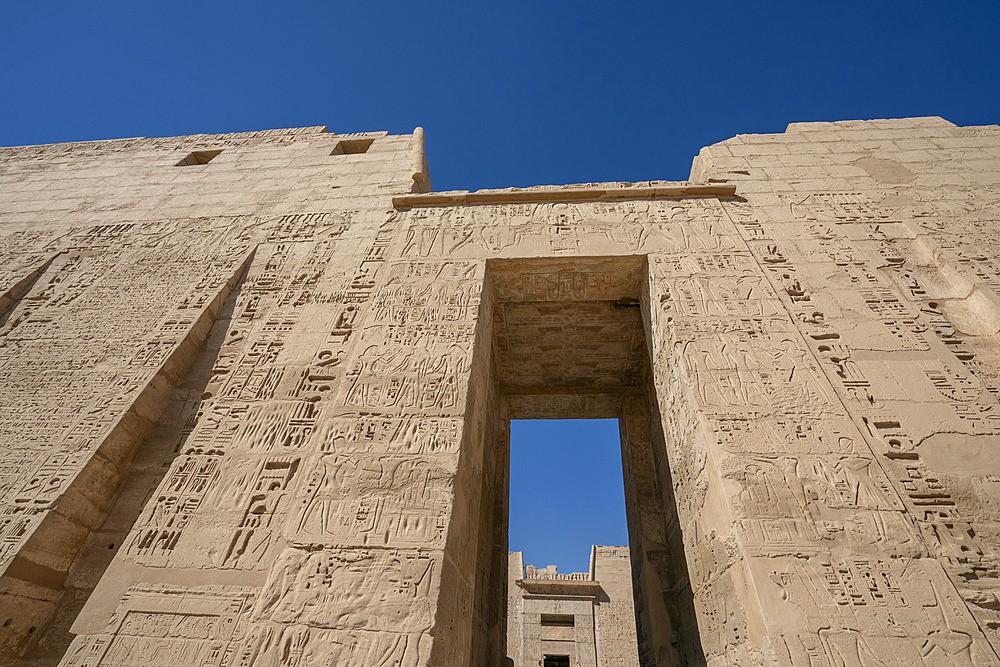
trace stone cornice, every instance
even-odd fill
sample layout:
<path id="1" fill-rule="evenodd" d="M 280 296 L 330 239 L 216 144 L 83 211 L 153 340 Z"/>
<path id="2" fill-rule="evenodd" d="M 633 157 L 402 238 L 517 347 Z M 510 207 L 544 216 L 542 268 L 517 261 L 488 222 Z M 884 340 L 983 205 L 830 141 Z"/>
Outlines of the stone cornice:
<path id="1" fill-rule="evenodd" d="M 620 187 L 569 186 L 558 188 L 547 187 L 523 189 L 515 188 L 503 190 L 458 191 L 402 195 L 392 198 L 393 208 L 404 210 L 419 206 L 448 206 L 452 205 L 579 201 L 584 200 L 657 199 L 676 199 L 710 197 L 731 198 L 736 196 L 736 186 L 722 183 L 700 184 L 677 183 L 659 185 L 644 185 Z"/>

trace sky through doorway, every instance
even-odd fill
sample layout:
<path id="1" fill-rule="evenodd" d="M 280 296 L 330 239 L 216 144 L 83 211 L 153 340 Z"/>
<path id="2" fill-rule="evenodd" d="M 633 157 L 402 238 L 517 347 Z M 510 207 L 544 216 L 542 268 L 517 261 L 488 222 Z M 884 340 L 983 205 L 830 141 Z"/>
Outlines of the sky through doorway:
<path id="1" fill-rule="evenodd" d="M 588 571 L 591 544 L 628 545 L 618 421 L 614 419 L 582 420 L 512 420 L 511 425 L 509 550 L 524 552 L 525 563 L 542 567 L 553 563 L 561 573 Z"/>

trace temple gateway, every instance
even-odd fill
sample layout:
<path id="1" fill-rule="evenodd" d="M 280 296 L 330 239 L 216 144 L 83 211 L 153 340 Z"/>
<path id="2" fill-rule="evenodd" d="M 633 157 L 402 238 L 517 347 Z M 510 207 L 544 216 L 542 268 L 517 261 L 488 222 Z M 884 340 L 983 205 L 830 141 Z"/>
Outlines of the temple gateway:
<path id="1" fill-rule="evenodd" d="M 735 137 L 701 150 L 685 182 L 602 183 L 434 193 L 422 132 L 337 134 L 324 127 L 0 148 L 0 663 L 31 666 L 522 667 L 507 647 L 528 646 L 555 667 L 676 665 L 833 667 L 1000 664 L 1000 126 L 962 127 L 934 118 L 790 124 L 784 133 Z M 507 542 L 510 419 L 618 418 L 630 545 L 595 548 L 596 572 L 575 578 L 521 567 Z M 608 614 L 632 636 L 601 631 Z"/>

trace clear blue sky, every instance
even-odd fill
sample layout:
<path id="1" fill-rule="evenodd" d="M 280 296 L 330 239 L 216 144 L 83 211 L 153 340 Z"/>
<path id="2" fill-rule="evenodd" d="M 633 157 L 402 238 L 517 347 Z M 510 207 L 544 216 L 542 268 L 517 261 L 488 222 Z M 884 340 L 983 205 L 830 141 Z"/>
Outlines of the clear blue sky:
<path id="1" fill-rule="evenodd" d="M 511 460 L 509 542 L 509 550 L 524 552 L 525 563 L 541 567 L 554 563 L 560 572 L 588 572 L 591 544 L 628 545 L 619 429 L 617 420 L 516 420 L 511 422 Z"/>
<path id="2" fill-rule="evenodd" d="M 426 127 L 431 177 L 437 190 L 621 180 L 684 180 L 700 147 L 743 133 L 781 132 L 792 121 L 939 115 L 961 125 L 1000 123 L 1000 1 L 842 0 L 835 2 L 658 1 L 654 2 L 344 2 L 78 1 L 16 2 L 0 2 L 0 146 L 135 136 L 162 136 L 326 124 L 336 133 L 383 129 L 397 134 Z M 584 570 L 590 542 L 623 541 L 596 531 L 580 543 L 565 541 L 565 556 L 542 551 L 512 536 L 511 547 L 525 549 L 530 562 Z M 574 446 L 548 454 L 584 464 L 608 453 L 617 461 L 617 434 L 612 426 L 611 444 L 580 457 L 583 435 L 555 438 L 543 434 L 525 461 L 537 466 L 551 439 Z M 621 502 L 593 498 L 594 486 L 568 478 L 554 490 L 571 504 L 591 500 L 612 509 L 610 517 L 594 518 L 594 526 L 620 519 Z M 620 494 L 620 467 L 600 471 Z M 529 497 L 516 489 L 515 507 Z M 542 529 L 550 537 L 561 524 Z"/>
<path id="3" fill-rule="evenodd" d="M 0 146 L 130 136 L 156 136 L 323 124 L 338 132 L 385 129 L 398 134 L 421 124 L 427 131 L 431 176 L 437 190 L 616 180 L 685 179 L 698 148 L 740 133 L 782 132 L 788 122 L 938 114 L 962 125 L 1000 122 L 1000 2 L 950 0 L 799 2 L 666 1 L 648 2 L 344 2 L 210 2 L 74 1 L 0 2 Z"/>

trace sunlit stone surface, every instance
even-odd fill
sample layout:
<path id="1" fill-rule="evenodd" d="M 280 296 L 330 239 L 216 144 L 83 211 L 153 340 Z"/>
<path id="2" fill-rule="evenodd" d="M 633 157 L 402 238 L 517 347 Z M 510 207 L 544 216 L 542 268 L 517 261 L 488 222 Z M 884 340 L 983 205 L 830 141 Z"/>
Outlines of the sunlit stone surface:
<path id="1" fill-rule="evenodd" d="M 688 182 L 612 183 L 433 194 L 423 151 L 423 133 L 336 135 L 320 127 L 241 134 L 119 140 L 0 149 L 0 661 L 27 665 L 378 666 L 507 665 L 507 454 L 509 418 L 615 417 L 620 419 L 639 665 L 1000 665 L 1000 233 L 1000 127 L 958 127 L 939 118 L 792 124 L 782 135 L 742 135 L 700 151 Z"/>

